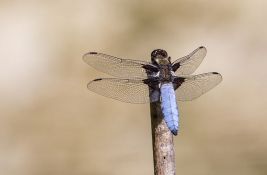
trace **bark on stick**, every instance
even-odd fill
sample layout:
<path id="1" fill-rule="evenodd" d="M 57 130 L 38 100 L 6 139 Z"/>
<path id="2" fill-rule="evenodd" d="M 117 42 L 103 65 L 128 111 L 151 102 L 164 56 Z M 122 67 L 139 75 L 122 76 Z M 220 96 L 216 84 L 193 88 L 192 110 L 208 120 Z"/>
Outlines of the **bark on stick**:
<path id="1" fill-rule="evenodd" d="M 173 135 L 169 130 L 163 118 L 163 115 L 161 111 L 161 107 L 160 102 L 155 102 L 150 104 L 151 119 L 152 135 L 153 154 L 154 166 L 154 174 L 157 175 L 175 175 L 175 156 L 173 140 Z"/>

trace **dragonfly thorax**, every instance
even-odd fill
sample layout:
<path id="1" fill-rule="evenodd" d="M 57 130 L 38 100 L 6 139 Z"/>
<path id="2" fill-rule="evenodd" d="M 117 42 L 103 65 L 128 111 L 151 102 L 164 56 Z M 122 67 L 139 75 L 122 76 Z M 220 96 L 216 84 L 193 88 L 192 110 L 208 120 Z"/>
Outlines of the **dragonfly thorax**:
<path id="1" fill-rule="evenodd" d="M 172 75 L 171 71 L 172 73 L 172 68 L 170 64 L 166 65 L 160 65 L 159 68 L 160 66 L 159 76 L 160 82 L 165 83 L 173 82 L 172 81 L 173 78 Z"/>

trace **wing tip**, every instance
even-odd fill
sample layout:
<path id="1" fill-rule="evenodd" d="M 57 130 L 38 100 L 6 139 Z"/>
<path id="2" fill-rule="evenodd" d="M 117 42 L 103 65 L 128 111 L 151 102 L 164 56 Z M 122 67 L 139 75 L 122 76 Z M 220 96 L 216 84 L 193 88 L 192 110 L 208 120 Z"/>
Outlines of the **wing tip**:
<path id="1" fill-rule="evenodd" d="M 99 53 L 96 52 L 90 52 L 88 54 L 94 55 Z"/>
<path id="2" fill-rule="evenodd" d="M 222 79 L 222 75 L 220 73 L 216 72 L 212 72 L 213 75 L 217 75 L 220 76 L 221 80 Z"/>
<path id="3" fill-rule="evenodd" d="M 85 53 L 82 57 L 85 62 L 86 60 L 86 56 L 89 55 L 95 55 L 99 53 L 97 52 L 89 52 Z"/>
<path id="4" fill-rule="evenodd" d="M 88 52 L 83 55 L 94 55 L 98 54 L 98 52 L 92 51 L 93 52 Z"/>
<path id="5" fill-rule="evenodd" d="M 94 81 L 99 81 L 103 79 L 101 78 L 97 78 L 97 79 L 92 80 Z"/>
<path id="6" fill-rule="evenodd" d="M 205 46 L 201 46 L 200 45 L 199 50 L 203 50 L 201 51 L 204 52 L 204 56 L 205 54 L 204 58 L 206 56 L 207 52 L 207 48 Z"/>
<path id="7" fill-rule="evenodd" d="M 197 49 L 203 49 L 207 50 L 205 46 L 201 46 Z"/>
<path id="8" fill-rule="evenodd" d="M 87 88 L 90 90 L 91 90 L 90 87 L 91 86 L 93 82 L 95 82 L 103 80 L 103 78 L 99 78 L 92 80 L 87 84 Z"/>

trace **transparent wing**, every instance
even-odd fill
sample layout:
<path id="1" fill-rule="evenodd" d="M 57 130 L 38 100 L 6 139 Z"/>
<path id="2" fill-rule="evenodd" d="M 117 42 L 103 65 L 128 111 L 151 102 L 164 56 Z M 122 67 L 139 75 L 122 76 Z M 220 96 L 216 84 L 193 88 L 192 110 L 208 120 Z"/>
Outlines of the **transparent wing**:
<path id="1" fill-rule="evenodd" d="M 96 79 L 88 83 L 87 88 L 88 86 L 88 89 L 94 92 L 103 96 L 115 99 L 123 102 L 132 103 L 148 103 L 154 100 L 150 100 L 149 93 L 149 87 L 146 83 L 145 85 L 142 79 L 126 79 L 106 78 L 99 78 L 101 79 Z"/>
<path id="2" fill-rule="evenodd" d="M 202 46 L 196 49 L 188 55 L 178 59 L 172 63 L 172 67 L 174 72 L 179 76 L 180 75 L 189 75 L 193 73 L 198 67 L 199 66 L 206 55 L 207 51 L 205 47 Z"/>
<path id="3" fill-rule="evenodd" d="M 176 90 L 176 92 L 177 100 L 182 101 L 189 101 L 194 99 L 209 91 L 211 89 L 217 85 L 222 81 L 222 77 L 219 73 L 215 72 L 209 72 L 211 73 L 206 73 L 197 75 L 187 76 L 175 78 L 174 83 L 174 87 Z"/>
<path id="4" fill-rule="evenodd" d="M 153 67 L 156 67 L 149 62 L 137 60 L 123 59 L 108 55 L 101 53 L 93 52 L 89 52 L 83 56 L 83 60 L 89 65 L 93 67 L 98 70 L 113 76 L 123 78 L 134 78 L 138 77 L 145 78 L 147 77 L 146 69 L 144 69 L 144 66 L 149 65 Z"/>

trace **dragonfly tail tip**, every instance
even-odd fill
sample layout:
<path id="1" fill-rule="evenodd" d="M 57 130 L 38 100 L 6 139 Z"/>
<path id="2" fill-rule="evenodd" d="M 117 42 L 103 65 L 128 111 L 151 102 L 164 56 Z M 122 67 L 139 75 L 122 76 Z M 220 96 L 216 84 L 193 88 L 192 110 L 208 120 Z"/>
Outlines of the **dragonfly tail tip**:
<path id="1" fill-rule="evenodd" d="M 176 135 L 175 136 L 179 133 L 177 132 L 179 131 L 175 130 L 170 131 L 174 134 L 172 135 Z"/>

